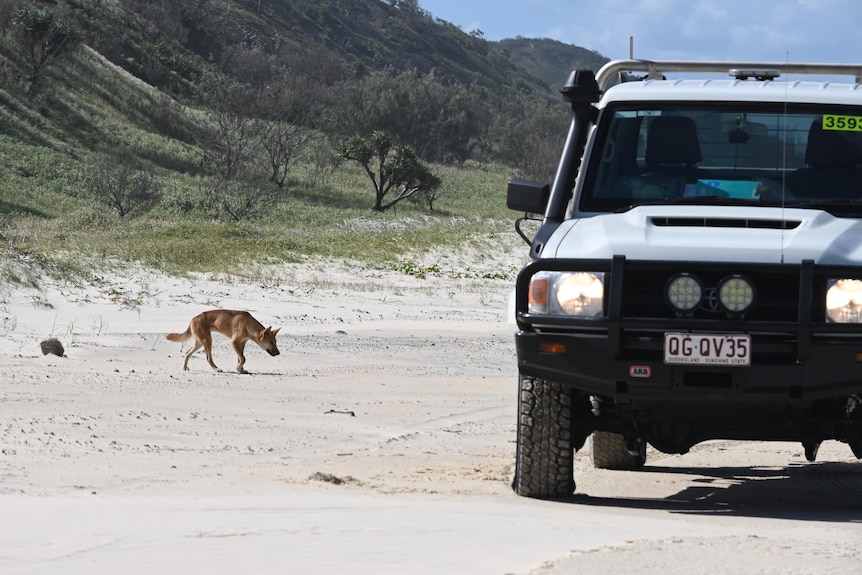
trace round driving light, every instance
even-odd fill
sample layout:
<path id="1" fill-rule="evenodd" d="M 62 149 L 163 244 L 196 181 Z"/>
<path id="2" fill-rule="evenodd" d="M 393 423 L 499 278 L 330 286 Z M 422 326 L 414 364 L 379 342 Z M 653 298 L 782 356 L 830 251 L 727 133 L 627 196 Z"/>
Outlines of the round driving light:
<path id="1" fill-rule="evenodd" d="M 666 294 L 667 300 L 671 307 L 678 312 L 685 313 L 690 312 L 697 308 L 701 304 L 703 297 L 703 288 L 698 278 L 689 274 L 684 273 L 672 277 L 668 282 L 666 286 Z"/>
<path id="2" fill-rule="evenodd" d="M 733 275 L 723 279 L 719 285 L 718 292 L 718 299 L 721 306 L 728 312 L 736 314 L 745 312 L 750 309 L 754 302 L 755 298 L 755 290 L 753 285 L 746 277 L 738 275 Z"/>

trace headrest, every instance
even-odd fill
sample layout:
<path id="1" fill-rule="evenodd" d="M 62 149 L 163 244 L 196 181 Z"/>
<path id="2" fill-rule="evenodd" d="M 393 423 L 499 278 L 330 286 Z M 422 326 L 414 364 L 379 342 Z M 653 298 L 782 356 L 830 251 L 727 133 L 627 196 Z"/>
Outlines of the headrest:
<path id="1" fill-rule="evenodd" d="M 855 132 L 846 132 L 834 130 L 822 130 L 822 120 L 816 119 L 810 126 L 805 156 L 805 163 L 810 166 L 819 167 L 851 167 L 862 163 L 862 158 L 857 143 Z"/>
<path id="2" fill-rule="evenodd" d="M 695 123 L 691 118 L 679 116 L 660 116 L 653 119 L 648 131 L 645 158 L 647 164 L 672 164 L 689 166 L 699 162 L 703 159 L 697 137 L 697 131 Z"/>

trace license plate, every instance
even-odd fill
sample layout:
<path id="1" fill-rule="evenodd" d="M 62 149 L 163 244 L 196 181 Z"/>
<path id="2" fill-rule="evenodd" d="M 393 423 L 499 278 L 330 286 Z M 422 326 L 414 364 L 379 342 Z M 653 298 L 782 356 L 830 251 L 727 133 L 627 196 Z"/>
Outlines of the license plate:
<path id="1" fill-rule="evenodd" d="M 751 340 L 749 334 L 712 334 L 672 333 L 665 333 L 664 350 L 664 364 L 747 366 L 750 366 Z"/>

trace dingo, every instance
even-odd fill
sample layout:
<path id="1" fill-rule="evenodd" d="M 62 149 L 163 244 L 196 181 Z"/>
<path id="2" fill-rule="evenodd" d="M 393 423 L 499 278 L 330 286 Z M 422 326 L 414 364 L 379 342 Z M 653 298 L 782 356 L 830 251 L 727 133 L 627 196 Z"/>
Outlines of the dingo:
<path id="1" fill-rule="evenodd" d="M 212 332 L 215 331 L 231 338 L 232 345 L 238 357 L 237 373 L 248 373 L 244 368 L 245 361 L 244 350 L 246 344 L 250 339 L 273 356 L 280 355 L 276 342 L 276 335 L 280 328 L 274 330 L 270 327 L 265 328 L 246 311 L 224 310 L 210 310 L 195 316 L 184 333 L 171 333 L 166 336 L 169 341 L 182 342 L 195 338 L 195 344 L 185 356 L 183 370 L 189 370 L 188 363 L 191 356 L 203 346 L 207 360 L 214 371 L 221 372 L 214 363 L 212 357 Z"/>

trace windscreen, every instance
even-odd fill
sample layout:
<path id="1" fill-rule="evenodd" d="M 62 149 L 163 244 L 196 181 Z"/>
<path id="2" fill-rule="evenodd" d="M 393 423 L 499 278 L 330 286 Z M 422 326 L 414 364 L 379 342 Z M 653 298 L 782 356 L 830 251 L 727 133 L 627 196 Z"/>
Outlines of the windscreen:
<path id="1" fill-rule="evenodd" d="M 732 106 L 702 105 L 695 107 L 666 106 L 607 108 L 603 112 L 579 202 L 580 212 L 605 212 L 622 210 L 645 203 L 747 204 L 797 206 L 814 204 L 848 206 L 862 199 L 862 110 L 846 108 L 789 108 L 784 104 L 750 104 Z"/>

